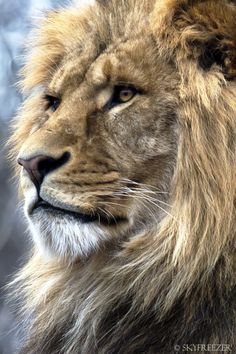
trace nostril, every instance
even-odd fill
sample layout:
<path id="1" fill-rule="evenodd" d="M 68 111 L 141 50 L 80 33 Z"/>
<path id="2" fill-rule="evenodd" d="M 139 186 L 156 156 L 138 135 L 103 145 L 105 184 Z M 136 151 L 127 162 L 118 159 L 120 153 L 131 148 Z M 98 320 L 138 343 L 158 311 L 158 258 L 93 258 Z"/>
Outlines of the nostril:
<path id="1" fill-rule="evenodd" d="M 70 154 L 69 152 L 65 152 L 60 158 L 55 158 L 50 156 L 44 155 L 39 155 L 32 158 L 26 159 L 18 158 L 18 162 L 27 172 L 30 178 L 35 185 L 37 189 L 39 189 L 45 176 L 49 173 L 59 168 L 65 164 L 69 159 L 70 158 Z"/>
<path id="2" fill-rule="evenodd" d="M 40 162 L 40 166 L 39 166 L 45 173 L 46 174 L 57 169 L 61 167 L 68 162 L 70 158 L 70 154 L 69 152 L 65 152 L 61 157 L 56 159 L 54 158 L 48 157 L 48 159 L 43 160 Z"/>

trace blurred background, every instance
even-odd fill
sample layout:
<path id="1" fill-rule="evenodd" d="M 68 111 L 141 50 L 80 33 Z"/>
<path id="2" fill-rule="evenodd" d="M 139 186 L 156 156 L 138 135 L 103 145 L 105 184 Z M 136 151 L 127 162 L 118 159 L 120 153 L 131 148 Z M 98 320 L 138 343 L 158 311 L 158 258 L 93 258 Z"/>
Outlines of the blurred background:
<path id="1" fill-rule="evenodd" d="M 23 263 L 27 253 L 27 247 L 26 226 L 22 210 L 20 204 L 17 199 L 16 185 L 11 178 L 12 172 L 6 157 L 7 150 L 4 146 L 10 131 L 9 127 L 10 122 L 21 102 L 22 98 L 15 86 L 18 79 L 16 75 L 23 63 L 23 47 L 28 34 L 32 26 L 33 21 L 46 9 L 53 8 L 66 4 L 67 0 L 0 0 L 0 290 L 0 354 L 11 354 L 15 353 L 18 342 L 15 329 L 16 323 L 15 319 L 7 302 L 6 296 L 3 294 L 2 287 L 8 282 L 12 275 L 19 267 Z M 78 5 L 82 5 L 90 0 L 77 0 Z"/>

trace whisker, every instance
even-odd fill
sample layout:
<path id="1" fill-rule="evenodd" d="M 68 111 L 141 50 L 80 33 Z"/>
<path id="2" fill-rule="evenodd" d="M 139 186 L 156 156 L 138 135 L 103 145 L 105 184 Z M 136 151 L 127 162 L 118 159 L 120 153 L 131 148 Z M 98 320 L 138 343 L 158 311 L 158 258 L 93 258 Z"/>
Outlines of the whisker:
<path id="1" fill-rule="evenodd" d="M 108 205 L 112 205 L 122 207 L 126 207 L 126 205 L 121 204 L 114 202 L 106 201 L 105 204 Z M 103 204 L 105 203 L 101 201 L 100 203 L 104 203 Z"/>
<path id="2" fill-rule="evenodd" d="M 153 218 L 156 218 L 156 215 L 154 215 L 153 210 L 150 209 L 150 206 L 147 205 L 147 200 L 144 199 L 146 198 L 143 198 L 139 197 L 139 201 L 141 202 L 144 207 L 144 208 L 148 210 L 151 215 L 152 213 Z M 135 198 L 135 196 L 131 195 L 125 195 L 126 197 L 130 197 Z"/>
<path id="3" fill-rule="evenodd" d="M 147 196 L 143 193 L 142 194 L 139 190 L 138 193 L 136 191 L 132 190 L 131 191 L 123 193 L 124 192 L 114 192 L 114 195 L 117 196 L 124 196 L 129 197 L 131 193 L 136 195 L 136 196 L 140 195 L 139 196 L 144 198 L 148 200 L 149 201 L 155 202 L 155 201 L 163 204 L 167 206 L 171 207 L 171 205 L 163 201 L 153 197 Z"/>
<path id="4" fill-rule="evenodd" d="M 98 207 L 98 208 L 101 212 L 107 216 L 107 217 L 109 221 L 110 217 L 115 221 L 116 221 L 116 220 L 113 214 L 110 212 L 106 210 L 103 209 L 105 208 Z"/>
<path id="5" fill-rule="evenodd" d="M 161 191 L 161 193 L 169 194 L 169 192 L 165 191 L 165 192 L 160 190 L 159 188 L 152 185 L 147 184 L 139 182 L 134 181 L 127 178 L 121 178 L 121 182 L 132 184 L 134 185 L 144 187 L 148 189 L 146 190 Z"/>
<path id="6" fill-rule="evenodd" d="M 147 196 L 143 195 L 133 194 L 135 195 L 129 194 L 115 193 L 116 196 L 123 196 L 127 197 L 138 198 L 138 199 L 146 202 L 146 203 L 150 203 L 164 212 L 168 215 L 174 218 L 170 213 L 158 204 L 157 203 L 162 201 L 157 200 L 153 198 L 148 198 Z M 164 202 L 162 202 L 168 206 L 171 206 Z M 153 199 L 155 200 L 155 202 L 152 200 Z"/>
<path id="7" fill-rule="evenodd" d="M 165 205 L 171 207 L 171 205 L 161 200 L 154 198 L 150 196 L 147 196 L 139 191 L 138 193 L 140 193 L 140 195 L 145 196 L 143 197 L 150 199 L 148 200 L 156 201 Z M 135 193 L 135 191 L 131 191 L 134 193 Z"/>

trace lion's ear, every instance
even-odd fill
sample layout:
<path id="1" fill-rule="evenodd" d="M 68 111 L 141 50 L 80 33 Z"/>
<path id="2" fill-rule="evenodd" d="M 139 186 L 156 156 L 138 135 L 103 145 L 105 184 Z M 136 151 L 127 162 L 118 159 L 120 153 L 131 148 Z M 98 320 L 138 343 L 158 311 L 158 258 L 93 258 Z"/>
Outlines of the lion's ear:
<path id="1" fill-rule="evenodd" d="M 232 79 L 236 78 L 236 1 L 218 0 L 157 0 L 154 11 L 151 16 L 151 25 L 159 47 L 160 53 L 168 59 L 172 59 L 180 61 L 184 59 L 198 61 L 199 67 L 205 70 L 210 70 L 214 64 L 218 65 L 227 79 Z"/>

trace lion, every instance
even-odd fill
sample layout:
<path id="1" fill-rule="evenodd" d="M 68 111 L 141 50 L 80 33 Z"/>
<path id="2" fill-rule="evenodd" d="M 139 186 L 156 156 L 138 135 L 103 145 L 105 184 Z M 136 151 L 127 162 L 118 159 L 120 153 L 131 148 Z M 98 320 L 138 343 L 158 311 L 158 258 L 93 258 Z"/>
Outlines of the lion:
<path id="1" fill-rule="evenodd" d="M 195 1 L 185 0 L 98 0 L 84 8 L 73 6 L 48 12 L 34 32 L 25 66 L 22 71 L 21 88 L 26 97 L 14 123 L 14 131 L 11 139 L 13 160 L 18 161 L 17 174 L 24 203 L 24 210 L 33 239 L 32 252 L 27 263 L 13 281 L 15 297 L 20 301 L 22 325 L 26 332 L 19 350 L 23 354 L 81 354 L 166 354 L 189 349 L 193 352 L 218 352 L 223 344 L 228 351 L 236 352 L 236 277 L 235 218 L 236 204 L 236 8 L 234 1 L 218 0 Z"/>

